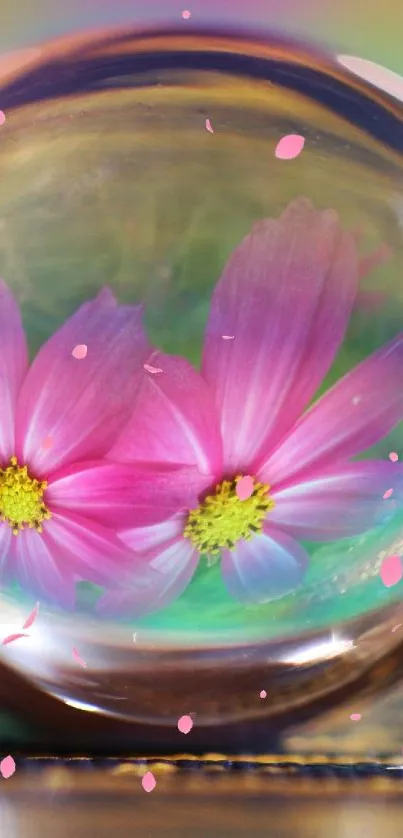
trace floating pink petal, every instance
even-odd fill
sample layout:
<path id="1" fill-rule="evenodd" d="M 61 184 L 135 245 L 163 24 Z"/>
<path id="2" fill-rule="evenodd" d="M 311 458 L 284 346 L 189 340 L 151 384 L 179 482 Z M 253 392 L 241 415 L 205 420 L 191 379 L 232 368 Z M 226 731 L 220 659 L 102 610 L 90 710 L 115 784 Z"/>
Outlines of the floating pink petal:
<path id="1" fill-rule="evenodd" d="M 188 715 L 184 715 L 179 718 L 177 727 L 179 731 L 184 734 L 188 734 L 191 730 L 193 726 L 193 722 L 192 718 Z"/>
<path id="2" fill-rule="evenodd" d="M 72 354 L 75 359 L 80 360 L 84 359 L 87 355 L 88 349 L 87 345 L 83 344 L 78 344 L 80 345 L 75 346 L 73 350 L 72 349 Z"/>
<path id="3" fill-rule="evenodd" d="M 0 125 L 3 125 L 6 119 L 6 117 L 3 111 L 1 109 L 0 112 Z"/>
<path id="4" fill-rule="evenodd" d="M 350 719 L 353 721 L 360 721 L 362 717 L 361 714 L 357 713 L 353 713 L 350 715 Z"/>
<path id="5" fill-rule="evenodd" d="M 267 696 L 267 692 L 264 690 L 263 689 L 260 693 L 260 697 L 261 699 L 265 699 Z"/>
<path id="6" fill-rule="evenodd" d="M 252 495 L 254 488 L 254 482 L 252 476 L 243 476 L 238 482 L 236 488 L 236 493 L 239 500 L 243 501 L 247 499 Z"/>
<path id="7" fill-rule="evenodd" d="M 283 137 L 276 146 L 275 155 L 278 159 L 285 160 L 295 159 L 303 150 L 305 143 L 305 139 L 303 136 L 295 134 L 291 134 Z"/>
<path id="8" fill-rule="evenodd" d="M 210 119 L 207 118 L 205 121 L 205 126 L 207 131 L 213 134 L 214 132 Z"/>
<path id="9" fill-rule="evenodd" d="M 387 499 L 391 497 L 393 493 L 393 488 L 389 488 L 388 491 L 387 489 L 383 495 L 383 499 Z"/>
<path id="10" fill-rule="evenodd" d="M 163 372 L 162 368 L 152 366 L 152 365 L 145 363 L 143 366 L 146 371 L 152 374 L 158 374 Z"/>
<path id="11" fill-rule="evenodd" d="M 380 573 L 381 580 L 386 587 L 391 587 L 397 584 L 402 579 L 403 571 L 402 558 L 398 555 L 393 555 L 385 558 L 381 564 Z"/>
<path id="12" fill-rule="evenodd" d="M 23 629 L 27 629 L 31 627 L 36 619 L 38 614 L 39 608 L 39 603 L 37 603 L 33 610 L 31 612 L 23 625 Z"/>
<path id="13" fill-rule="evenodd" d="M 390 461 L 393 462 L 397 462 L 399 458 L 397 453 L 395 452 L 390 452 L 389 457 Z"/>
<path id="14" fill-rule="evenodd" d="M 78 651 L 75 647 L 73 647 L 72 652 L 72 656 L 75 661 L 82 667 L 85 668 L 87 667 L 87 663 L 83 660 Z"/>
<path id="15" fill-rule="evenodd" d="M 222 339 L 225 340 L 233 340 L 234 338 L 234 336 L 232 335 L 222 335 Z"/>
<path id="16" fill-rule="evenodd" d="M 185 9 L 185 10 L 182 11 L 181 15 L 183 20 L 189 20 L 191 17 L 191 13 L 190 11 Z"/>
<path id="17" fill-rule="evenodd" d="M 14 774 L 16 769 L 16 765 L 14 760 L 12 756 L 8 754 L 0 763 L 0 774 L 5 780 L 9 778 Z"/>
<path id="18" fill-rule="evenodd" d="M 29 637 L 29 635 L 24 633 L 15 633 L 8 636 L 2 641 L 2 645 L 7 645 L 21 638 L 25 637 Z"/>
<path id="19" fill-rule="evenodd" d="M 156 780 L 152 772 L 148 771 L 143 777 L 141 783 L 142 781 L 142 786 L 144 790 L 148 793 L 152 792 L 156 786 Z"/>

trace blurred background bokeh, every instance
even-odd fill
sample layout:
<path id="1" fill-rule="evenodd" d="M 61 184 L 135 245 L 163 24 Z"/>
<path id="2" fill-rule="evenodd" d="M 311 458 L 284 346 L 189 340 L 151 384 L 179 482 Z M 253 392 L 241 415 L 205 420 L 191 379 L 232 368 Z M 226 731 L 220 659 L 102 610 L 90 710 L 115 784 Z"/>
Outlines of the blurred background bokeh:
<path id="1" fill-rule="evenodd" d="M 381 63 L 397 72 L 403 72 L 402 30 L 403 26 L 403 5 L 400 0 L 280 0 L 243 0 L 146 0 L 140 3 L 129 0 L 58 0 L 1 0 L 0 52 L 4 52 L 82 30 L 142 23 L 155 24 L 166 23 L 177 24 L 182 22 L 182 12 L 185 8 L 192 14 L 183 24 L 189 26 L 204 25 L 247 26 L 261 31 L 270 28 L 336 48 L 340 52 L 348 53 Z"/>

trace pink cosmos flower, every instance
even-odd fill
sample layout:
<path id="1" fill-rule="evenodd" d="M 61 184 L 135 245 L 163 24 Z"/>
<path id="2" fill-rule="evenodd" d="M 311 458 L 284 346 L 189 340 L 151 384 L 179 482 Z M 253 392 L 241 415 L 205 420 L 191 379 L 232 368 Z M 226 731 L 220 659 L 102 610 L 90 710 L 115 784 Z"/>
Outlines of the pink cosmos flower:
<path id="1" fill-rule="evenodd" d="M 389 461 L 368 460 L 355 462 L 351 459 L 380 441 L 403 417 L 403 333 L 362 362 L 310 407 L 312 399 L 332 365 L 345 334 L 357 292 L 360 270 L 354 236 L 342 230 L 335 211 L 318 212 L 303 198 L 293 201 L 279 219 L 259 222 L 233 253 L 214 291 L 204 344 L 200 374 L 186 360 L 154 351 L 147 362 L 163 372 L 144 379 L 133 417 L 109 455 L 136 464 L 136 518 L 120 537 L 137 553 L 131 588 L 107 593 L 98 604 L 102 611 L 142 615 L 166 606 L 186 589 L 202 554 L 221 562 L 222 577 L 231 595 L 246 603 L 261 603 L 280 597 L 301 584 L 309 559 L 301 542 L 328 541 L 354 536 L 373 526 L 388 506 L 382 495 L 395 483 L 397 472 Z M 146 565 L 158 571 L 147 592 L 137 586 L 137 572 Z M 247 476 L 249 496 L 239 496 Z"/>
<path id="2" fill-rule="evenodd" d="M 69 608 L 74 605 L 76 580 L 87 580 L 105 586 L 124 572 L 130 561 L 130 550 L 117 539 L 116 528 L 134 517 L 129 494 L 133 480 L 125 467 L 102 459 L 131 415 L 135 388 L 144 372 L 142 365 L 150 350 L 141 323 L 142 309 L 117 305 L 109 290 L 102 291 L 94 301 L 86 303 L 46 342 L 29 368 L 26 341 L 18 306 L 6 285 L 0 282 L 0 578 L 4 584 L 16 580 L 23 590 L 39 598 L 49 599 Z M 87 354 L 77 361 L 72 352 L 78 346 L 87 346 Z M 153 570 L 145 566 L 140 577 L 145 585 Z M 97 493 L 102 494 L 102 500 L 97 507 Z"/>

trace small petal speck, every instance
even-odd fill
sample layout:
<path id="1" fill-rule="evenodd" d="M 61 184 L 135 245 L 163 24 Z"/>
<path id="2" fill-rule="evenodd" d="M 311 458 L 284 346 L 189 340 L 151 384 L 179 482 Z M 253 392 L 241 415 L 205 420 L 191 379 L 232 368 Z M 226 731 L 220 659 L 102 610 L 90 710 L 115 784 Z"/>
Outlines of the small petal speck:
<path id="1" fill-rule="evenodd" d="M 267 696 L 267 692 L 264 690 L 263 689 L 260 693 L 260 697 L 261 699 L 265 699 Z"/>
<path id="2" fill-rule="evenodd" d="M 236 488 L 236 494 L 239 500 L 243 501 L 248 499 L 252 494 L 254 490 L 254 482 L 252 477 L 248 476 L 243 476 L 238 482 Z"/>
<path id="3" fill-rule="evenodd" d="M 87 355 L 88 349 L 87 345 L 83 344 L 82 345 L 78 345 L 74 347 L 72 351 L 72 355 L 76 360 L 80 360 L 85 359 Z"/>
<path id="4" fill-rule="evenodd" d="M 16 765 L 14 759 L 11 755 L 7 755 L 0 763 L 0 774 L 4 779 L 8 779 L 14 774 L 16 769 Z"/>
<path id="5" fill-rule="evenodd" d="M 233 340 L 234 338 L 234 336 L 232 335 L 222 335 L 222 339 L 225 340 Z"/>
<path id="6" fill-rule="evenodd" d="M 395 452 L 390 452 L 389 454 L 389 458 L 391 462 L 397 462 L 399 458 L 398 454 Z"/>
<path id="7" fill-rule="evenodd" d="M 177 727 L 179 731 L 184 734 L 188 734 L 191 730 L 193 726 L 193 722 L 192 718 L 188 715 L 184 715 L 179 718 Z"/>
<path id="8" fill-rule="evenodd" d="M 384 493 L 383 498 L 385 500 L 391 497 L 393 493 L 393 488 L 390 488 Z"/>
<path id="9" fill-rule="evenodd" d="M 0 112 L 0 126 L 4 124 L 6 120 L 6 117 L 3 111 L 1 109 Z"/>
<path id="10" fill-rule="evenodd" d="M 15 633 L 9 635 L 3 639 L 2 644 L 4 646 L 14 642 L 22 638 L 29 637 L 29 635 L 24 633 Z"/>
<path id="11" fill-rule="evenodd" d="M 34 608 L 30 613 L 25 621 L 23 625 L 23 629 L 25 630 L 31 627 L 36 619 L 38 614 L 39 608 L 39 603 L 37 603 Z"/>
<path id="12" fill-rule="evenodd" d="M 185 9 L 185 10 L 182 11 L 181 15 L 183 20 L 189 20 L 191 17 L 191 13 L 190 11 Z"/>
<path id="13" fill-rule="evenodd" d="M 155 789 L 156 785 L 156 781 L 154 776 L 152 772 L 148 771 L 143 777 L 141 783 L 142 781 L 142 786 L 144 790 L 148 793 L 152 792 Z"/>
<path id="14" fill-rule="evenodd" d="M 144 369 L 151 374 L 156 375 L 154 374 L 159 374 L 163 372 L 164 371 L 160 368 L 155 367 L 146 363 L 144 365 Z"/>
<path id="15" fill-rule="evenodd" d="M 350 716 L 350 720 L 353 721 L 360 721 L 362 717 L 361 714 L 357 713 L 352 713 Z"/>
<path id="16" fill-rule="evenodd" d="M 206 129 L 208 132 L 213 134 L 214 132 L 210 119 L 207 118 L 205 121 L 205 125 Z"/>
<path id="17" fill-rule="evenodd" d="M 74 647 L 72 650 L 72 656 L 75 661 L 83 668 L 87 668 L 87 664 L 83 659 L 76 648 Z"/>
<path id="18" fill-rule="evenodd" d="M 400 582 L 403 576 L 403 569 L 402 560 L 399 555 L 392 555 L 385 558 L 382 563 L 380 569 L 380 577 L 385 587 L 392 587 Z"/>
<path id="19" fill-rule="evenodd" d="M 296 158 L 303 150 L 305 143 L 305 139 L 303 136 L 295 134 L 291 134 L 283 137 L 278 143 L 275 150 L 275 157 L 282 160 L 290 160 Z"/>

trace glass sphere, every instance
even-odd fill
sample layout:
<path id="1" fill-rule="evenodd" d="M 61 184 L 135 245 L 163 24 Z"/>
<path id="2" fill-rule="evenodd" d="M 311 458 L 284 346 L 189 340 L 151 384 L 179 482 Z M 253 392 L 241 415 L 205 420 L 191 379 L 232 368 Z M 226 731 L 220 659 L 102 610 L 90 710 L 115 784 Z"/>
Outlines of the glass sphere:
<path id="1" fill-rule="evenodd" d="M 402 116 L 400 102 L 336 58 L 279 38 L 181 30 L 119 33 L 49 46 L 3 74 L 1 89 L 0 296 L 0 467 L 1 619 L 3 659 L 45 690 L 71 704 L 148 723 L 170 724 L 184 714 L 203 725 L 280 713 L 319 700 L 360 679 L 398 643 L 402 610 L 403 494 L 402 453 L 403 383 Z"/>

